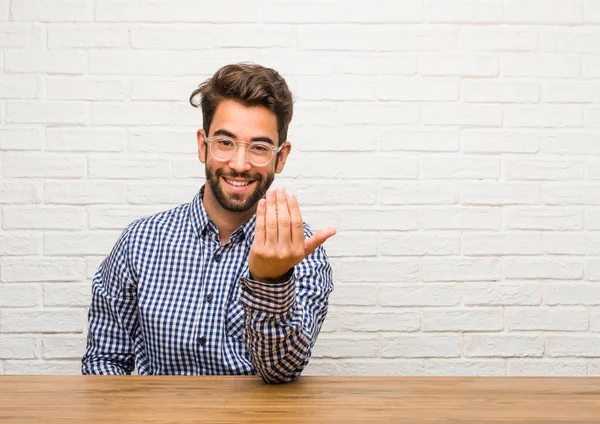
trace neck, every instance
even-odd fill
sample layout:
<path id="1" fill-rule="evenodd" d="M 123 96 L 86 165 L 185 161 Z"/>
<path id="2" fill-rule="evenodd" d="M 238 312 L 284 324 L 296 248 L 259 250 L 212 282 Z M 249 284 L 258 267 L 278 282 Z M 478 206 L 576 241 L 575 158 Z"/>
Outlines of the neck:
<path id="1" fill-rule="evenodd" d="M 240 227 L 245 222 L 252 217 L 256 210 L 256 206 L 244 212 L 234 212 L 224 209 L 216 199 L 208 184 L 206 184 L 203 196 L 203 205 L 208 215 L 219 230 L 219 236 L 221 244 L 227 243 L 232 233 Z"/>

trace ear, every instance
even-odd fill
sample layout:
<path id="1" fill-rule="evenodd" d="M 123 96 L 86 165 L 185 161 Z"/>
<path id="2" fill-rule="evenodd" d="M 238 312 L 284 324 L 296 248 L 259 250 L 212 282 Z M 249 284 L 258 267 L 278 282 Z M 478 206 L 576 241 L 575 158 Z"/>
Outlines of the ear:
<path id="1" fill-rule="evenodd" d="M 279 154 L 279 157 L 275 171 L 278 174 L 282 172 L 284 168 L 286 161 L 287 158 L 291 151 L 292 145 L 289 141 L 285 141 L 287 142 L 284 142 L 283 147 Z"/>
<path id="2" fill-rule="evenodd" d="M 204 131 L 203 129 L 199 129 L 197 132 L 198 157 L 199 158 L 200 162 L 204 164 L 206 160 L 206 150 L 207 146 L 205 142 L 205 138 Z"/>

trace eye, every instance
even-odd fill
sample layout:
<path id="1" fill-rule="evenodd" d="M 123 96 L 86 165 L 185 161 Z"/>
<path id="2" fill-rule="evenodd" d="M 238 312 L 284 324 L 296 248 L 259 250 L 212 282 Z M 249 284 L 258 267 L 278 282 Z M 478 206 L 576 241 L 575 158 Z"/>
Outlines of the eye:
<path id="1" fill-rule="evenodd" d="M 268 152 L 272 149 L 268 145 L 261 143 L 252 143 L 250 146 L 250 150 L 256 153 L 260 153 L 263 154 Z"/>
<path id="2" fill-rule="evenodd" d="M 231 148 L 235 146 L 235 144 L 232 140 L 224 138 L 217 138 L 219 139 L 215 139 L 215 141 L 219 147 L 227 148 Z"/>

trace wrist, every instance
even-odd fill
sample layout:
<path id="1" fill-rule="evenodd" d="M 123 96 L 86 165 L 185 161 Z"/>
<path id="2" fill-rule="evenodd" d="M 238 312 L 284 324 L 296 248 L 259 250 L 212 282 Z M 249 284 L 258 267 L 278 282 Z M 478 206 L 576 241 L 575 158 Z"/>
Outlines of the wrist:
<path id="1" fill-rule="evenodd" d="M 280 284 L 290 280 L 294 272 L 294 267 L 291 267 L 286 273 L 281 276 L 273 278 L 271 277 L 266 277 L 256 276 L 249 272 L 250 276 L 250 279 L 261 282 L 271 284 Z"/>

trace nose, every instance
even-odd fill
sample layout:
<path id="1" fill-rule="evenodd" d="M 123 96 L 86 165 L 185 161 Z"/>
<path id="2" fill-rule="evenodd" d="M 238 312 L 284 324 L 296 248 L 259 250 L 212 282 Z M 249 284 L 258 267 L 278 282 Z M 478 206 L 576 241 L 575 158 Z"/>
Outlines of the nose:
<path id="1" fill-rule="evenodd" d="M 239 144 L 237 150 L 232 158 L 230 159 L 229 164 L 230 168 L 234 170 L 239 173 L 245 172 L 250 170 L 252 166 L 248 160 L 246 151 L 247 147 L 243 144 Z"/>

